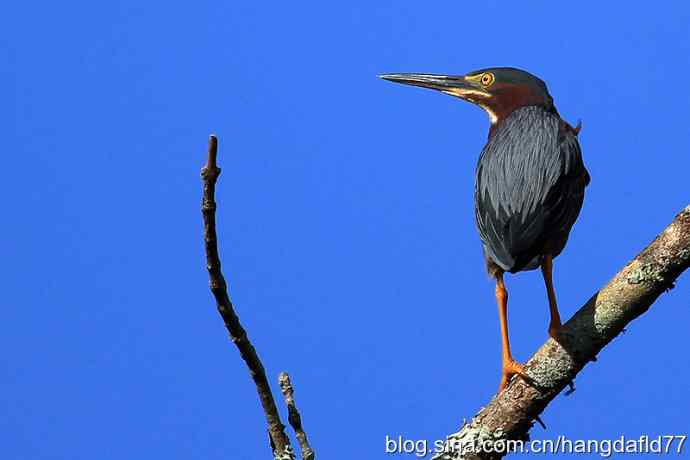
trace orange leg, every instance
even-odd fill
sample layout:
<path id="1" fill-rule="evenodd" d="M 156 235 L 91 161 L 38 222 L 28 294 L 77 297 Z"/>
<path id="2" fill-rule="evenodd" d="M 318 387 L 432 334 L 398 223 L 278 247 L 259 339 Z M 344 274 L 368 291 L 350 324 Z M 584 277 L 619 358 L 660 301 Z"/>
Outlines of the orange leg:
<path id="1" fill-rule="evenodd" d="M 556 297 L 553 285 L 552 273 L 553 265 L 552 256 L 549 254 L 544 254 L 541 267 L 549 301 L 550 315 L 550 322 L 548 330 L 549 336 L 555 339 L 562 326 L 557 304 Z"/>
<path id="2" fill-rule="evenodd" d="M 498 307 L 502 344 L 502 376 L 499 388 L 499 392 L 503 390 L 507 385 L 511 377 L 516 374 L 526 377 L 523 367 L 513 359 L 510 348 L 507 320 L 507 306 L 508 294 L 503 281 L 503 273 L 499 273 L 496 277 L 496 298 Z"/>

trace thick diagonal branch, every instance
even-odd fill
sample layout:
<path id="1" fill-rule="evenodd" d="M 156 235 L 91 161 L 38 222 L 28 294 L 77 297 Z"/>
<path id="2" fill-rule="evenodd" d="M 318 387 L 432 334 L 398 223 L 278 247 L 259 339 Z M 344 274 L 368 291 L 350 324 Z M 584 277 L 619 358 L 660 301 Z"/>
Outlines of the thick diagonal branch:
<path id="1" fill-rule="evenodd" d="M 673 287 L 676 279 L 690 264 L 690 206 L 687 206 L 658 237 L 585 304 L 564 326 L 558 342 L 550 338 L 526 364 L 527 374 L 535 381 L 529 384 L 520 379 L 514 379 L 507 389 L 499 394 L 468 423 L 464 424 L 458 432 L 448 436 L 447 451 L 434 456 L 434 460 L 463 459 L 499 459 L 505 452 L 495 452 L 508 445 L 507 440 L 525 440 L 534 421 L 545 408 L 573 379 L 588 362 L 596 360 L 597 354 L 633 320 L 646 311 L 661 294 Z"/>
<path id="2" fill-rule="evenodd" d="M 249 370 L 251 376 L 255 384 L 268 425 L 268 430 L 275 458 L 293 458 L 292 450 L 289 439 L 285 434 L 264 369 L 255 349 L 249 340 L 247 334 L 234 310 L 228 294 L 226 282 L 221 271 L 221 264 L 218 252 L 215 217 L 216 206 L 215 199 L 215 185 L 220 172 L 216 162 L 217 150 L 217 140 L 216 136 L 211 136 L 209 141 L 207 162 L 201 172 L 203 183 L 202 211 L 204 222 L 205 247 L 210 284 L 210 288 L 215 298 L 218 310 L 224 322 L 232 341 L 238 349 Z"/>

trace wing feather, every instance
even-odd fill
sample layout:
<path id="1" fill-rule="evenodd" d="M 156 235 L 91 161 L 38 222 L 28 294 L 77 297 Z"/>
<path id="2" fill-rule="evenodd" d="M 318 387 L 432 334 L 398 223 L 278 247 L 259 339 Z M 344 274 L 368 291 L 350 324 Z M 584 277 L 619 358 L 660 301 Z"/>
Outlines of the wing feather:
<path id="1" fill-rule="evenodd" d="M 579 213 L 584 196 L 584 189 L 589 181 L 589 176 L 583 164 L 579 144 L 575 135 L 564 127 L 564 123 L 557 115 L 536 107 L 525 107 L 514 112 L 499 125 L 482 152 L 477 167 L 475 187 L 475 214 L 478 230 L 488 256 L 504 270 L 514 272 L 524 269 L 530 262 L 539 257 L 546 243 L 567 236 Z"/>

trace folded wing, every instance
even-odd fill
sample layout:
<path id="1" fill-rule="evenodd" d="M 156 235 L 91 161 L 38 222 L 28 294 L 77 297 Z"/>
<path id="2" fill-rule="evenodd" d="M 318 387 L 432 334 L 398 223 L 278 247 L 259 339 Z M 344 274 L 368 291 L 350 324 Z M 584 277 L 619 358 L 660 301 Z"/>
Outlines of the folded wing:
<path id="1" fill-rule="evenodd" d="M 487 256 L 505 271 L 513 272 L 537 267 L 539 258 L 547 244 L 554 256 L 559 254 L 565 244 L 570 230 L 580 211 L 584 197 L 584 190 L 589 181 L 589 176 L 583 164 L 580 147 L 575 134 L 557 115 L 536 107 L 525 107 L 514 112 L 498 126 L 482 152 L 477 167 L 475 187 L 475 213 L 478 230 Z"/>

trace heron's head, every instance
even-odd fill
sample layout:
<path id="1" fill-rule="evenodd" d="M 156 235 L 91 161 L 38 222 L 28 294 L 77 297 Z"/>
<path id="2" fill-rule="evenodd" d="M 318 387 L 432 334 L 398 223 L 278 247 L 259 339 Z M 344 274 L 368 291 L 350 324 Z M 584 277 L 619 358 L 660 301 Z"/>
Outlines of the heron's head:
<path id="1" fill-rule="evenodd" d="M 405 73 L 380 75 L 383 79 L 399 83 L 433 89 L 460 98 L 478 105 L 486 111 L 492 123 L 495 124 L 516 109 L 525 106 L 543 106 L 548 110 L 555 110 L 552 99 L 544 82 L 535 76 L 523 70 L 507 67 L 497 67 L 474 71 L 464 75 L 442 75 Z"/>

